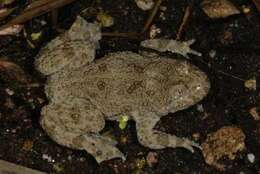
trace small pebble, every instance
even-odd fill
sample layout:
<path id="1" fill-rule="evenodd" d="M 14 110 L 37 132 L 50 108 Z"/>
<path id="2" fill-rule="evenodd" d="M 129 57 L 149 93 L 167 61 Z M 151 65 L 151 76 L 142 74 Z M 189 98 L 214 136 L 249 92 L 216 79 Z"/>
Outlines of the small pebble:
<path id="1" fill-rule="evenodd" d="M 254 163 L 255 159 L 255 158 L 254 154 L 250 153 L 246 155 L 248 156 L 247 157 L 249 161 L 249 162 Z"/>
<path id="2" fill-rule="evenodd" d="M 166 11 L 167 9 L 167 7 L 165 6 L 160 6 L 160 10 L 162 11 Z"/>
<path id="3" fill-rule="evenodd" d="M 251 12 L 251 11 L 250 7 L 244 6 L 242 6 L 242 10 L 244 14 L 247 14 Z"/>
<path id="4" fill-rule="evenodd" d="M 8 95 L 10 96 L 14 95 L 14 91 L 8 88 L 5 89 L 5 90 Z"/>
<path id="5" fill-rule="evenodd" d="M 165 21 L 166 19 L 164 12 L 160 12 L 159 17 L 162 21 Z"/>
<path id="6" fill-rule="evenodd" d="M 52 158 L 52 157 L 47 154 L 42 154 L 42 159 L 47 160 L 49 162 L 55 162 Z"/>
<path id="7" fill-rule="evenodd" d="M 210 58 L 215 58 L 216 54 L 216 50 L 210 50 L 209 54 Z"/>
<path id="8" fill-rule="evenodd" d="M 197 111 L 202 112 L 204 112 L 204 109 L 202 104 L 197 104 Z"/>
<path id="9" fill-rule="evenodd" d="M 253 119 L 257 121 L 260 120 L 260 116 L 258 112 L 257 113 L 257 108 L 256 107 L 252 107 L 249 111 L 250 115 L 254 118 Z"/>
<path id="10" fill-rule="evenodd" d="M 155 38 L 160 32 L 161 34 L 161 29 L 156 27 L 156 25 L 152 25 L 150 28 L 150 30 L 149 35 L 151 39 Z"/>
<path id="11" fill-rule="evenodd" d="M 251 78 L 253 79 L 246 80 L 244 84 L 244 86 L 250 90 L 256 90 L 256 79 L 255 78 Z"/>
<path id="12" fill-rule="evenodd" d="M 84 157 L 80 157 L 79 160 L 80 162 L 84 162 L 86 159 Z"/>
<path id="13" fill-rule="evenodd" d="M 70 155 L 66 158 L 70 161 L 72 160 L 72 156 Z"/>
<path id="14" fill-rule="evenodd" d="M 154 1 L 152 0 L 135 0 L 136 3 L 139 8 L 145 11 L 148 10 L 152 9 L 154 5 Z"/>

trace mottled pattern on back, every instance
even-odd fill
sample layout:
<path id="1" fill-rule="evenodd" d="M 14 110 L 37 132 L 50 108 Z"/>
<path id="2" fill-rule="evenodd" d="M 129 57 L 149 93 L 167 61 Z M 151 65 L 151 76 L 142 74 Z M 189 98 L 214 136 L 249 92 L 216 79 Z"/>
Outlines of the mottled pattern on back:
<path id="1" fill-rule="evenodd" d="M 95 61 L 95 50 L 101 37 L 100 27 L 96 24 L 88 23 L 79 17 L 67 32 L 53 40 L 40 51 L 35 63 L 35 67 L 41 72 L 47 76 L 47 81 L 45 87 L 45 91 L 49 101 L 48 105 L 44 106 L 42 110 L 41 124 L 43 128 L 53 140 L 62 145 L 72 148 L 85 150 L 94 156 L 97 162 L 119 157 L 125 159 L 124 154 L 116 148 L 116 142 L 110 138 L 99 134 L 105 125 L 105 119 L 110 120 L 119 119 L 122 115 L 127 115 L 136 122 L 137 137 L 140 143 L 145 146 L 154 149 L 161 149 L 167 147 L 183 147 L 193 152 L 193 147 L 198 147 L 200 146 L 192 141 L 154 130 L 154 127 L 161 117 L 173 112 L 190 107 L 200 101 L 208 92 L 210 85 L 207 76 L 195 66 L 186 61 L 174 59 L 168 57 L 140 55 L 129 51 L 123 52 L 117 52 L 109 54 L 100 59 Z M 189 50 L 182 47 L 178 47 L 180 52 Z"/>

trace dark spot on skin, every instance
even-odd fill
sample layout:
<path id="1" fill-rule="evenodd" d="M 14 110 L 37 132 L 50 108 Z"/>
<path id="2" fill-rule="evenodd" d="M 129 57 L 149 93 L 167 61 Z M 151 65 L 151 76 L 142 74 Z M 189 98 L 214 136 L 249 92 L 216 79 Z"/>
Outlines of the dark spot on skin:
<path id="1" fill-rule="evenodd" d="M 96 152 L 96 156 L 101 156 L 103 154 L 101 150 L 99 150 Z"/>
<path id="2" fill-rule="evenodd" d="M 118 89 L 117 94 L 120 95 L 124 95 L 125 94 L 123 89 Z"/>
<path id="3" fill-rule="evenodd" d="M 147 89 L 146 94 L 151 97 L 154 96 L 155 92 L 152 90 L 148 90 Z"/>
<path id="4" fill-rule="evenodd" d="M 131 106 L 127 105 L 123 106 L 123 111 L 126 113 L 131 111 L 132 110 Z"/>
<path id="5" fill-rule="evenodd" d="M 130 95 L 132 93 L 137 89 L 142 86 L 142 81 L 136 81 L 132 83 L 130 87 L 128 87 L 127 91 Z"/>
<path id="6" fill-rule="evenodd" d="M 74 114 L 71 114 L 72 121 L 76 124 L 80 122 L 79 121 L 80 115 L 76 113 L 72 113 Z"/>
<path id="7" fill-rule="evenodd" d="M 143 73 L 144 72 L 144 68 L 140 66 L 133 63 L 128 65 L 130 67 L 134 67 L 132 68 L 136 71 L 134 72 Z"/>
<path id="8" fill-rule="evenodd" d="M 107 65 L 106 64 L 102 64 L 98 66 L 99 71 L 101 72 L 105 72 L 109 69 L 107 69 Z"/>
<path id="9" fill-rule="evenodd" d="M 82 57 L 87 60 L 88 59 L 88 55 L 86 53 L 82 53 Z"/>
<path id="10" fill-rule="evenodd" d="M 82 136 L 78 136 L 72 139 L 72 144 L 77 147 L 81 149 L 83 145 L 82 144 L 83 140 L 84 142 L 84 137 Z"/>
<path id="11" fill-rule="evenodd" d="M 106 85 L 106 83 L 102 81 L 98 81 L 97 84 L 98 89 L 100 90 L 104 90 Z"/>
<path id="12" fill-rule="evenodd" d="M 65 55 L 70 58 L 76 57 L 75 56 L 75 51 L 71 49 L 64 49 L 66 48 L 63 49 L 64 55 Z"/>
<path id="13" fill-rule="evenodd" d="M 97 94 L 93 92 L 89 92 L 88 95 L 93 98 L 94 98 L 98 95 Z"/>

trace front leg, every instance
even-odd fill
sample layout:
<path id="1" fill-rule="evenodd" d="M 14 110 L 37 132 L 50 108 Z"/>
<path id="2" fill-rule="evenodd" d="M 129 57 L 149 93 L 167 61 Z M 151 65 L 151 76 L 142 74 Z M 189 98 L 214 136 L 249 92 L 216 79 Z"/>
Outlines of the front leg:
<path id="1" fill-rule="evenodd" d="M 186 41 L 180 41 L 169 39 L 150 39 L 141 42 L 141 46 L 159 51 L 159 52 L 163 52 L 167 51 L 180 54 L 185 57 L 188 58 L 188 54 L 193 54 L 199 56 L 201 56 L 201 53 L 198 52 L 190 48 L 190 47 L 195 41 L 194 39 Z"/>
<path id="2" fill-rule="evenodd" d="M 101 33 L 99 24 L 93 23 L 89 23 L 82 18 L 78 16 L 76 20 L 73 24 L 69 30 L 55 38 L 51 41 L 39 51 L 39 53 L 35 62 L 35 66 L 37 70 L 46 75 L 49 75 L 61 70 L 64 68 L 69 69 L 75 69 L 86 65 L 94 60 L 95 56 L 95 51 L 99 46 L 98 42 L 101 38 Z"/>
<path id="3" fill-rule="evenodd" d="M 182 138 L 159 131 L 153 129 L 156 124 L 160 119 L 160 117 L 154 113 L 150 112 L 135 112 L 133 116 L 136 122 L 136 126 L 138 139 L 141 144 L 152 149 L 162 149 L 168 147 L 174 148 L 178 147 L 182 147 L 187 149 L 192 152 L 194 152 L 194 150 L 192 146 L 199 148 L 201 148 L 198 144 L 185 138 Z"/>

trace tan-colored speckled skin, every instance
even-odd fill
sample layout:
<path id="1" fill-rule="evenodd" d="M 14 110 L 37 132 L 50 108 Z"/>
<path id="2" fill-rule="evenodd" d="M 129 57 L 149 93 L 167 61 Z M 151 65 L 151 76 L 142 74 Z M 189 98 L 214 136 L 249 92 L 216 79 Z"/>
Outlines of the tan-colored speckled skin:
<path id="1" fill-rule="evenodd" d="M 193 151 L 192 146 L 199 147 L 196 143 L 176 136 L 153 130 L 153 128 L 160 118 L 171 112 L 175 112 L 187 108 L 201 100 L 208 92 L 210 85 L 207 76 L 196 67 L 185 61 L 156 56 L 152 57 L 147 57 L 131 52 L 117 52 L 109 54 L 98 60 L 94 61 L 96 47 L 100 38 L 100 32 L 97 24 L 89 24 L 79 17 L 69 31 L 53 40 L 41 50 L 36 60 L 35 65 L 38 70 L 48 76 L 45 91 L 50 103 L 42 109 L 42 113 L 41 124 L 43 128 L 53 140 L 62 145 L 72 148 L 79 149 L 83 149 L 92 154 L 99 163 L 103 161 L 118 157 L 125 159 L 124 155 L 116 148 L 116 142 L 109 138 L 103 136 L 97 133 L 104 128 L 105 120 L 116 120 L 118 115 L 126 114 L 132 119 L 136 121 L 137 134 L 139 142 L 143 145 L 155 149 L 159 149 L 167 147 L 183 147 Z"/>

